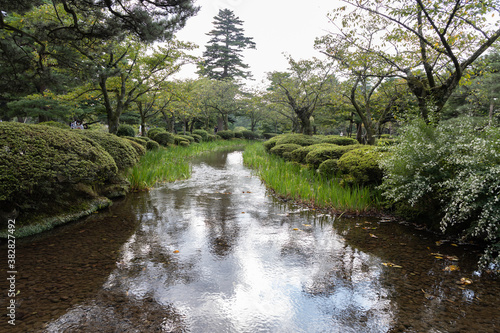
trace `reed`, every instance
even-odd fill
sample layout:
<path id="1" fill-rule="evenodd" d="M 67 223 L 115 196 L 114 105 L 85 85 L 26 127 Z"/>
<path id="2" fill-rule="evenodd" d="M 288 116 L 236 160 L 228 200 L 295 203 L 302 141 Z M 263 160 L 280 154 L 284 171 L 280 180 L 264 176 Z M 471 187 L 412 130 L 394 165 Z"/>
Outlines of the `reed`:
<path id="1" fill-rule="evenodd" d="M 227 149 L 233 149 L 239 146 L 243 146 L 248 142 L 239 140 L 237 141 L 216 141 L 193 144 L 187 147 L 176 146 L 167 148 L 161 148 L 156 150 L 148 151 L 135 166 L 129 169 L 128 174 L 128 179 L 131 185 L 131 190 L 136 191 L 146 190 L 154 187 L 162 183 L 189 178 L 191 174 L 190 158 L 201 154 L 205 152 Z"/>
<path id="2" fill-rule="evenodd" d="M 336 179 L 325 178 L 313 170 L 304 167 L 296 163 L 288 162 L 277 156 L 268 154 L 261 143 L 256 143 L 246 147 L 243 156 L 245 165 L 255 169 L 258 174 L 265 183 L 280 196 L 313 205 L 319 208 L 332 209 L 340 212 L 359 213 L 377 209 L 378 210 L 381 206 L 380 194 L 373 189 L 358 186 L 348 187 L 341 186 Z"/>

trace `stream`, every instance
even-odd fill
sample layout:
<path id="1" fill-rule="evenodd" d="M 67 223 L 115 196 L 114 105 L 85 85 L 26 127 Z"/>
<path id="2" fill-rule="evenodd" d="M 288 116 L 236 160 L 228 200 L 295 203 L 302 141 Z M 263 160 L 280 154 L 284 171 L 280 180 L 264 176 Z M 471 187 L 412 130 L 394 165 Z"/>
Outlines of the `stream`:
<path id="1" fill-rule="evenodd" d="M 148 192 L 130 194 L 99 213 L 39 235 L 20 240 L 16 242 L 17 290 L 16 326 L 9 325 L 5 314 L 0 324 L 0 332 L 331 332 L 500 332 L 500 279 L 491 273 L 476 271 L 480 249 L 470 244 L 453 244 L 412 226 L 379 218 L 350 218 L 334 216 L 277 200 L 269 193 L 256 175 L 243 165 L 241 151 L 208 153 L 192 161 L 192 179 L 168 184 Z M 2 309 L 6 313 L 7 302 L 2 295 Z M 6 245 L 3 241 L 0 248 L 6 259 Z M 7 290 L 6 280 L 2 278 L 1 289 Z"/>

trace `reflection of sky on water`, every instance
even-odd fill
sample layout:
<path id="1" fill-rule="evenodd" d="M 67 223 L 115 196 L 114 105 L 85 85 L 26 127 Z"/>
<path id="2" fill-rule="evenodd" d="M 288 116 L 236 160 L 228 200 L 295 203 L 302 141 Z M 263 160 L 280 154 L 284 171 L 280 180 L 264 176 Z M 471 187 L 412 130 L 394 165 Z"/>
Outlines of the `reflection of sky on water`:
<path id="1" fill-rule="evenodd" d="M 151 201 L 157 213 L 145 212 L 139 217 L 143 222 L 136 234 L 122 247 L 122 257 L 118 267 L 108 279 L 105 288 L 118 288 L 131 297 L 142 298 L 148 296 L 165 305 L 171 304 L 186 317 L 188 328 L 195 332 L 254 332 L 258 331 L 285 332 L 383 332 L 388 330 L 393 316 L 387 290 L 379 284 L 381 269 L 379 260 L 348 246 L 330 225 L 318 226 L 300 214 L 289 214 L 272 203 L 259 179 L 252 176 L 241 164 L 241 153 L 228 153 L 225 165 L 221 165 L 217 160 L 205 162 L 193 167 L 193 179 L 175 183 L 151 193 Z"/>

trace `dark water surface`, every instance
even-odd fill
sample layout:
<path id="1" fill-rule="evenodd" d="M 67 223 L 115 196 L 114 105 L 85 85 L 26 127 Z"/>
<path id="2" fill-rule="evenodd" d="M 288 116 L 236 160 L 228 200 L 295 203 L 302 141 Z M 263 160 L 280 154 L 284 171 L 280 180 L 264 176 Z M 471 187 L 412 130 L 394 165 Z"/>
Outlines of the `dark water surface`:
<path id="1" fill-rule="evenodd" d="M 440 243 L 438 238 L 410 227 L 375 218 L 340 218 L 278 202 L 268 194 L 258 178 L 242 165 L 242 152 L 208 154 L 193 163 L 193 175 L 190 180 L 173 183 L 147 193 L 131 194 L 107 210 L 40 236 L 27 239 L 17 244 L 17 326 L 7 326 L 7 317 L 3 315 L 0 332 L 500 332 L 500 281 L 492 276 L 475 272 L 478 250 L 470 245 Z M 470 279 L 471 284 L 458 284 L 462 278 Z M 2 277 L 2 290 L 8 290 Z"/>

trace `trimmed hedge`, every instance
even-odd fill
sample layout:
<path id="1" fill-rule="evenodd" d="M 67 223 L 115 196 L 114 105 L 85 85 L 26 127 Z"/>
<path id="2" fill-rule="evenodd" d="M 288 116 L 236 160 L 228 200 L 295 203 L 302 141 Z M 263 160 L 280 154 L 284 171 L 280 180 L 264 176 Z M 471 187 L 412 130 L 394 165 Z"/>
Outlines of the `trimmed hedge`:
<path id="1" fill-rule="evenodd" d="M 340 171 L 338 165 L 338 159 L 328 159 L 321 163 L 318 169 L 318 172 L 322 175 L 326 177 L 331 178 L 335 177 L 339 172 Z"/>
<path id="2" fill-rule="evenodd" d="M 193 130 L 192 133 L 193 135 L 197 135 L 201 136 L 203 141 L 209 141 L 208 137 L 209 133 L 207 131 L 200 129 L 195 129 L 197 130 Z"/>
<path id="3" fill-rule="evenodd" d="M 281 144 L 296 144 L 302 146 L 307 146 L 315 144 L 321 143 L 321 139 L 320 138 L 302 134 L 285 134 L 279 136 L 277 142 L 276 140 L 276 145 Z"/>
<path id="4" fill-rule="evenodd" d="M 91 186 L 103 184 L 117 174 L 117 165 L 108 152 L 95 141 L 81 134 L 87 131 L 71 131 L 43 125 L 30 125 L 13 122 L 0 122 L 0 205 L 4 206 L 14 202 L 18 207 L 31 207 L 40 206 L 42 202 L 55 202 L 68 191 L 80 184 L 85 184 Z M 129 146 L 135 156 L 135 150 Z"/>
<path id="5" fill-rule="evenodd" d="M 122 138 L 124 138 L 139 144 L 143 146 L 144 147 L 146 147 L 146 143 L 148 142 L 140 137 L 134 137 L 126 136 Z"/>
<path id="6" fill-rule="evenodd" d="M 71 129 L 69 125 L 60 122 L 54 121 L 48 121 L 44 122 L 38 123 L 38 125 L 52 126 L 53 127 L 64 129 Z"/>
<path id="7" fill-rule="evenodd" d="M 277 136 L 270 138 L 270 139 L 263 143 L 264 148 L 269 152 L 276 144 L 277 142 L 280 138 L 279 136 Z"/>
<path id="8" fill-rule="evenodd" d="M 155 150 L 160 148 L 160 146 L 156 141 L 152 140 L 148 141 L 147 141 L 146 145 L 146 149 L 149 150 Z"/>
<path id="9" fill-rule="evenodd" d="M 116 133 L 117 136 L 123 137 L 125 136 L 134 137 L 136 133 L 135 134 L 135 130 L 131 125 L 125 124 L 121 124 L 123 125 L 119 125 L 119 126 Z"/>
<path id="10" fill-rule="evenodd" d="M 339 145 L 344 145 L 344 146 L 348 145 L 352 145 L 359 144 L 359 143 L 356 139 L 342 136 L 334 135 L 330 135 L 326 136 L 320 137 L 322 143 L 329 143 Z"/>
<path id="11" fill-rule="evenodd" d="M 139 155 L 129 140 L 121 138 L 112 134 L 88 130 L 82 130 L 77 132 L 79 135 L 87 137 L 93 140 L 98 144 L 102 146 L 114 160 L 119 171 L 122 171 L 136 164 L 139 160 L 141 155 Z"/>
<path id="12" fill-rule="evenodd" d="M 248 140 L 254 140 L 259 138 L 259 135 L 256 133 L 249 130 L 245 130 L 241 131 L 243 138 L 247 139 Z"/>
<path id="13" fill-rule="evenodd" d="M 217 134 L 219 136 L 223 139 L 225 140 L 229 140 L 235 137 L 235 133 L 233 131 L 229 130 L 220 130 L 222 131 L 218 131 Z"/>
<path id="14" fill-rule="evenodd" d="M 359 145 L 355 145 L 343 146 L 333 145 L 332 147 L 328 147 L 322 146 L 316 148 L 307 154 L 306 159 L 306 163 L 310 165 L 315 168 L 318 168 L 321 163 L 329 159 L 339 159 L 346 153 L 351 150 L 356 149 L 360 147 Z"/>
<path id="15" fill-rule="evenodd" d="M 382 182 L 383 172 L 379 165 L 380 161 L 385 154 L 381 152 L 375 147 L 371 146 L 364 146 L 364 147 L 346 152 L 338 161 L 339 170 L 344 174 L 348 176 L 346 179 L 350 182 L 358 184 L 379 184 Z"/>
<path id="16" fill-rule="evenodd" d="M 159 133 L 162 133 L 167 131 L 163 128 L 152 128 L 147 132 L 147 136 L 151 139 L 156 141 L 154 137 Z"/>
<path id="17" fill-rule="evenodd" d="M 203 137 L 201 135 L 195 134 L 191 134 L 191 137 L 193 137 L 195 141 L 195 142 L 199 143 L 203 141 Z"/>
<path id="18" fill-rule="evenodd" d="M 156 133 L 154 133 L 152 139 L 157 142 L 161 145 L 165 147 L 167 147 L 175 143 L 175 137 L 172 133 L 164 131 L 159 131 Z"/>
<path id="19" fill-rule="evenodd" d="M 179 145 L 185 146 L 189 146 L 190 142 L 190 141 L 182 136 L 178 135 L 175 135 L 173 136 L 174 140 L 174 144 Z M 186 141 L 187 145 L 181 143 Z"/>
<path id="20" fill-rule="evenodd" d="M 306 164 L 306 157 L 308 153 L 320 147 L 335 147 L 335 145 L 326 143 L 322 143 L 318 144 L 301 147 L 291 152 L 287 155 L 289 160 L 295 162 L 303 164 Z"/>
<path id="21" fill-rule="evenodd" d="M 271 154 L 274 154 L 278 156 L 283 157 L 283 154 L 287 152 L 291 152 L 298 148 L 302 147 L 301 146 L 296 144 L 280 144 L 282 145 L 277 145 L 273 147 L 270 151 Z"/>
<path id="22" fill-rule="evenodd" d="M 195 138 L 193 136 L 185 135 L 178 134 L 177 136 L 181 137 L 188 140 L 191 143 L 195 142 Z"/>
<path id="23" fill-rule="evenodd" d="M 126 140 L 130 141 L 129 142 L 136 151 L 136 152 L 138 155 L 140 157 L 144 155 L 146 151 L 146 147 L 140 143 L 134 141 L 127 138 Z"/>

